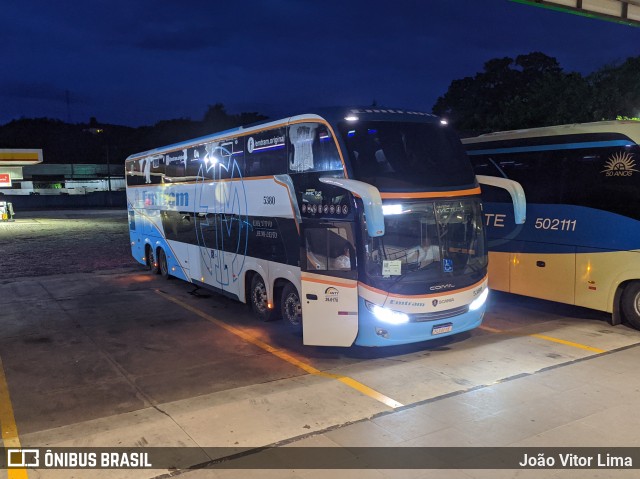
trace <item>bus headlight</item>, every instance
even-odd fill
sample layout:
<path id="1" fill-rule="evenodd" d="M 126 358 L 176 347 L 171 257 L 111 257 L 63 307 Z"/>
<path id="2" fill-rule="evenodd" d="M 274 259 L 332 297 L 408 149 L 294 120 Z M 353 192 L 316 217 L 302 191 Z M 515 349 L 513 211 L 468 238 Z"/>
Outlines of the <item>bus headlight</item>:
<path id="1" fill-rule="evenodd" d="M 384 204 L 382 205 L 383 215 L 398 215 L 403 213 L 403 208 L 402 204 Z"/>
<path id="2" fill-rule="evenodd" d="M 489 289 L 487 287 L 469 306 L 469 311 L 474 311 L 478 309 L 483 306 L 487 299 L 489 293 Z"/>
<path id="3" fill-rule="evenodd" d="M 401 324 L 409 322 L 409 317 L 407 314 L 400 312 L 391 310 L 374 304 L 370 302 L 365 300 L 365 304 L 367 308 L 371 311 L 376 318 L 380 321 L 391 324 Z"/>

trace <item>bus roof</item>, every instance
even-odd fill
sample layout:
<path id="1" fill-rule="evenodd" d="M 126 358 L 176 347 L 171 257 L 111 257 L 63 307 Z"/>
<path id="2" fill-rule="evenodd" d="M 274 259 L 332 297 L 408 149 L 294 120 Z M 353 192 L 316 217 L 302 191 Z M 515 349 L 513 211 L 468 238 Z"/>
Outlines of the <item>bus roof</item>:
<path id="1" fill-rule="evenodd" d="M 485 134 L 475 137 L 465 138 L 461 140 L 464 145 L 484 143 L 526 138 L 536 138 L 563 135 L 585 134 L 596 133 L 620 133 L 625 135 L 636 143 L 640 143 L 640 122 L 631 120 L 615 120 L 586 123 L 581 123 L 526 129 L 496 132 Z"/>
<path id="2" fill-rule="evenodd" d="M 440 121 L 439 117 L 425 112 L 381 107 L 331 107 L 317 110 L 317 113 L 308 113 L 296 115 L 275 120 L 268 120 L 247 126 L 243 126 L 180 142 L 160 147 L 150 150 L 130 155 L 126 160 L 133 160 L 145 157 L 164 154 L 185 148 L 240 135 L 245 135 L 280 126 L 286 126 L 289 122 L 310 121 L 326 121 L 333 126 L 350 116 L 356 116 L 359 120 L 376 121 L 388 121 L 397 120 L 435 123 Z"/>

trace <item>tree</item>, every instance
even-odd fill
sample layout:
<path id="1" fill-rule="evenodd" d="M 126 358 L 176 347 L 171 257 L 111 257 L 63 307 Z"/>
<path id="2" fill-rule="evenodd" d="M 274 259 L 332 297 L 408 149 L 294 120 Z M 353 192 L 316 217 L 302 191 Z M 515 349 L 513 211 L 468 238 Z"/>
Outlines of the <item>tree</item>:
<path id="1" fill-rule="evenodd" d="M 589 83 L 578 73 L 564 73 L 556 59 L 539 52 L 534 52 L 514 58 L 500 58 L 487 61 L 482 71 L 473 76 L 453 81 L 445 95 L 439 98 L 433 108 L 433 113 L 446 117 L 460 130 L 469 134 L 540 126 L 581 121 L 589 121 L 591 103 L 585 100 L 591 97 Z"/>
<path id="2" fill-rule="evenodd" d="M 88 123 L 80 124 L 69 124 L 62 121 L 47 118 L 14 120 L 4 125 L 0 125 L 0 148 L 42 148 L 45 163 L 106 163 L 106 147 L 109 152 L 109 160 L 111 164 L 122 164 L 129 155 L 143 151 L 240 126 L 258 122 L 268 118 L 256 112 L 245 112 L 237 114 L 228 114 L 222 102 L 208 107 L 202 121 L 195 121 L 185 118 L 158 121 L 155 125 L 135 128 L 123 126 L 99 123 L 95 117 L 91 117 Z"/>
<path id="3" fill-rule="evenodd" d="M 640 112 L 640 56 L 629 58 L 619 66 L 608 65 L 588 76 L 588 80 L 594 91 L 592 120 L 612 120 L 619 116 L 638 117 Z"/>
<path id="4" fill-rule="evenodd" d="M 222 131 L 231 128 L 235 126 L 233 119 L 226 111 L 226 109 L 222 103 L 217 103 L 209 106 L 203 118 L 202 122 L 204 127 L 208 128 L 210 132 Z"/>

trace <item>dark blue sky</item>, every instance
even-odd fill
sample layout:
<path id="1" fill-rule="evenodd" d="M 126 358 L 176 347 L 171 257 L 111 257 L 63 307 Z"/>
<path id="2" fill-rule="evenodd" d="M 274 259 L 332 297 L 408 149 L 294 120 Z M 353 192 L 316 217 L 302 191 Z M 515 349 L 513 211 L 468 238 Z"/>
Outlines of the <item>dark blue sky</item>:
<path id="1" fill-rule="evenodd" d="M 592 72 L 602 66 L 640 54 L 640 29 L 519 4 L 505 0 L 239 0 L 184 0 L 180 2 L 160 0 L 93 1 L 6 0 L 0 16 L 0 125 L 19 117 L 48 117 L 85 123 L 93 115 L 101 122 L 137 126 L 174 118 L 201 119 L 209 104 L 223 103 L 229 112 L 257 111 L 274 117 L 319 106 L 372 103 L 430 111 L 437 98 L 445 93 L 452 80 L 475 74 L 488 59 L 539 51 L 556 57 L 565 71 Z"/>

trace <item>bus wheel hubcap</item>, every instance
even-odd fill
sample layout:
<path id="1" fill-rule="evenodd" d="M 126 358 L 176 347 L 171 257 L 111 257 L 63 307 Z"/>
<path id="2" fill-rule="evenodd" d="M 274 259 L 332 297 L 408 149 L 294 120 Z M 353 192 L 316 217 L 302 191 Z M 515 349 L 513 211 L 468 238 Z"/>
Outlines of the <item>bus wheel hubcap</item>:
<path id="1" fill-rule="evenodd" d="M 291 294 L 286 297 L 285 303 L 285 310 L 287 319 L 291 324 L 295 325 L 299 325 L 301 316 L 301 305 L 299 300 L 295 294 Z"/>

